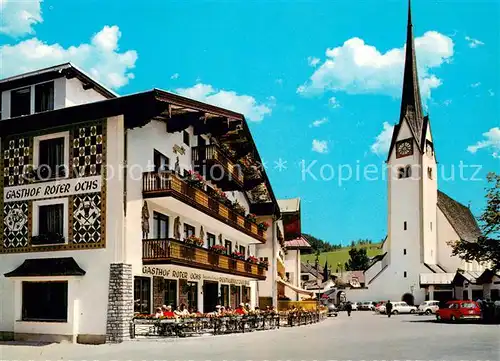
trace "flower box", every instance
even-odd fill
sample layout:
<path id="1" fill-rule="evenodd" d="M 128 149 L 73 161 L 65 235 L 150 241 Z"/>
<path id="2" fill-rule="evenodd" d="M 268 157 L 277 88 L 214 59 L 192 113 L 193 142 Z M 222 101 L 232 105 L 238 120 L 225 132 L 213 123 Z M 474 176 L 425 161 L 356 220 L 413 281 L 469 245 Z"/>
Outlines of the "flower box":
<path id="1" fill-rule="evenodd" d="M 227 250 L 226 249 L 223 245 L 214 245 L 210 247 L 210 249 L 211 251 L 219 254 L 223 254 L 223 255 L 227 254 Z"/>

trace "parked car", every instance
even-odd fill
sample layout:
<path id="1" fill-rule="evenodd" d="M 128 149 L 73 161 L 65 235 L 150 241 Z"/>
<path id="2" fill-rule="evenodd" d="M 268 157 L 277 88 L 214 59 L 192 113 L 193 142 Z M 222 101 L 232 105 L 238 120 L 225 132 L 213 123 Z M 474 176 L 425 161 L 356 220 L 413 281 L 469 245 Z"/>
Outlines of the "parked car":
<path id="1" fill-rule="evenodd" d="M 386 313 L 386 309 L 385 302 L 381 302 L 380 304 L 379 302 L 375 308 L 375 312 L 382 314 L 384 314 Z"/>
<path id="2" fill-rule="evenodd" d="M 439 310 L 440 301 L 429 300 L 424 302 L 418 306 L 417 313 L 421 315 L 424 314 L 428 315 L 433 314 L 435 314 L 437 310 Z"/>
<path id="3" fill-rule="evenodd" d="M 358 309 L 363 310 L 374 310 L 375 307 L 371 301 L 364 301 L 366 302 L 362 302 L 360 306 L 358 304 Z"/>
<path id="4" fill-rule="evenodd" d="M 479 306 L 476 301 L 466 300 L 458 300 L 456 301 L 451 301 L 447 302 L 445 307 L 439 309 L 436 313 L 436 319 L 439 321 L 456 321 L 477 320 L 481 319 L 481 311 Z"/>
<path id="5" fill-rule="evenodd" d="M 406 302 L 393 302 L 392 314 L 396 315 L 399 314 L 415 314 L 417 311 L 417 307 L 408 305 Z"/>
<path id="6" fill-rule="evenodd" d="M 352 308 L 352 311 L 354 311 L 358 310 L 358 305 L 359 307 L 360 302 L 355 302 L 351 304 Z"/>

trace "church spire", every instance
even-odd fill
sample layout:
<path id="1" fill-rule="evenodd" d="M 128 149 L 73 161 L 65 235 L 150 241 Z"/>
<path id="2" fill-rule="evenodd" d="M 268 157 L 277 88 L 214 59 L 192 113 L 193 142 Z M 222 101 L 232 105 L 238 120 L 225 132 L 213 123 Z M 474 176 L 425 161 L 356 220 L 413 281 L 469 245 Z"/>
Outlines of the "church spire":
<path id="1" fill-rule="evenodd" d="M 408 0 L 408 11 L 407 34 L 405 58 L 404 76 L 403 85 L 401 107 L 400 124 L 405 117 L 411 127 L 418 144 L 420 142 L 424 120 L 422 108 L 421 99 L 418 81 L 417 66 L 412 22 L 411 11 L 411 0 Z"/>

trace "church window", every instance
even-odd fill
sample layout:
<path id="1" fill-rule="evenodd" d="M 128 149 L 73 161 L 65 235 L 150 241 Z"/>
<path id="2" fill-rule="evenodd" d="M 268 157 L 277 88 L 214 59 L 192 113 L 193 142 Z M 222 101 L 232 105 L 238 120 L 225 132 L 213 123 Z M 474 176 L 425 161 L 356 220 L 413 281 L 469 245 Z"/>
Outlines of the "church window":
<path id="1" fill-rule="evenodd" d="M 404 255 L 408 254 L 407 253 L 406 249 L 403 250 Z"/>
<path id="2" fill-rule="evenodd" d="M 430 229 L 432 232 L 432 222 L 430 222 Z"/>
<path id="3" fill-rule="evenodd" d="M 404 271 L 404 278 L 407 278 L 407 273 L 408 272 Z"/>
<path id="4" fill-rule="evenodd" d="M 408 222 L 404 221 L 404 230 L 407 230 L 407 223 Z"/>
<path id="5" fill-rule="evenodd" d="M 433 179 L 433 171 L 432 167 L 428 167 L 427 170 L 427 174 L 429 179 Z"/>

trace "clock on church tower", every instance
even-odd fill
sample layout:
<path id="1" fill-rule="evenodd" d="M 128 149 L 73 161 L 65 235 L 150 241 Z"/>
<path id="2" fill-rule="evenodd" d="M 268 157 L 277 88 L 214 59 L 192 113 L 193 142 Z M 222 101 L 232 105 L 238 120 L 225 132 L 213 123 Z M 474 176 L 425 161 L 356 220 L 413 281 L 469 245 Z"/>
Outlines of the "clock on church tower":
<path id="1" fill-rule="evenodd" d="M 405 157 L 413 154 L 413 142 L 411 138 L 410 139 L 406 139 L 398 142 L 396 144 L 396 157 L 399 158 Z"/>

